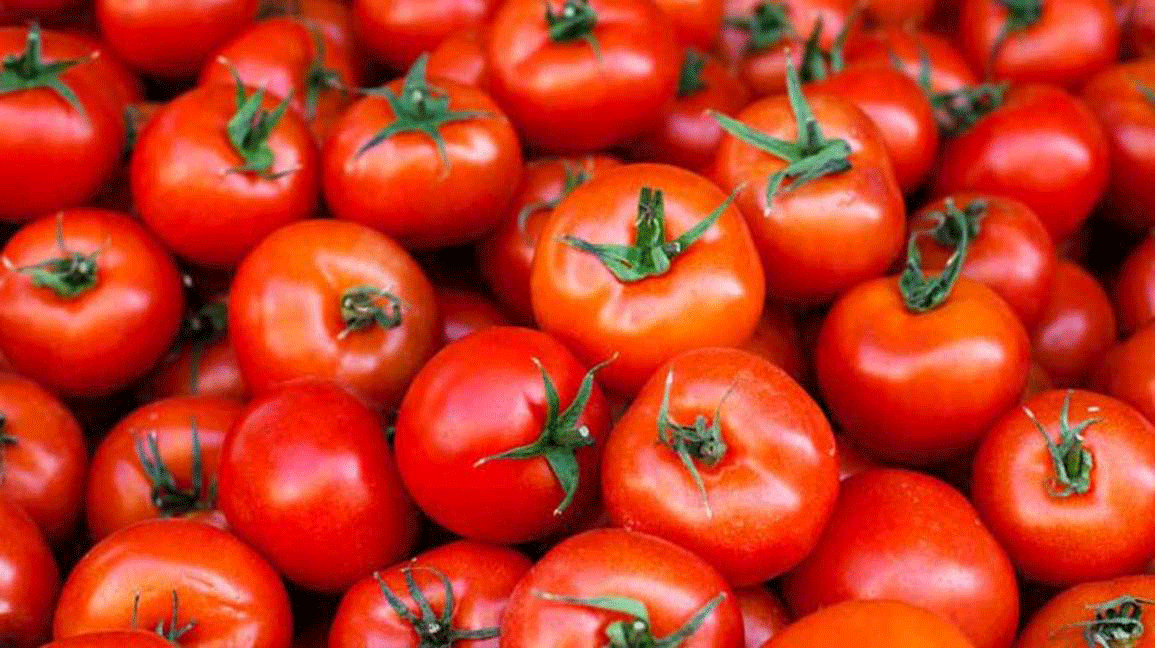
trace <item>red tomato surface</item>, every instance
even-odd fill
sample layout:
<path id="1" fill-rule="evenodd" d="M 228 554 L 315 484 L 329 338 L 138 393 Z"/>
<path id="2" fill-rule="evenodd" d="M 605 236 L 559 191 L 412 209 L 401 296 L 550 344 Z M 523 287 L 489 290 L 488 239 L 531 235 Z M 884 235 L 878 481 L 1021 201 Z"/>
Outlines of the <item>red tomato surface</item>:
<path id="1" fill-rule="evenodd" d="M 772 637 L 778 634 L 792 623 L 790 616 L 779 596 L 762 585 L 735 589 L 735 594 L 742 612 L 745 643 L 746 648 L 760 648 Z"/>
<path id="2" fill-rule="evenodd" d="M 60 586 L 60 575 L 51 551 L 34 521 L 16 504 L 0 493 L 0 639 L 14 648 L 35 648 L 49 638 L 54 602 Z"/>
<path id="3" fill-rule="evenodd" d="M 1032 332 L 1033 359 L 1044 369 L 1058 387 L 1078 387 L 1084 384 L 1088 376 L 1098 365 L 1117 339 L 1115 316 L 1109 298 L 1095 277 L 1078 265 L 1060 258 L 1056 266 L 1052 287 L 1041 318 Z"/>
<path id="4" fill-rule="evenodd" d="M 928 75 L 930 91 L 934 93 L 950 93 L 977 84 L 979 79 L 967 61 L 949 40 L 939 35 L 905 26 L 889 26 L 868 31 L 847 44 L 846 57 L 850 63 L 870 63 L 894 65 L 897 59 L 899 69 L 903 70 L 912 80 L 919 81 L 924 73 Z"/>
<path id="5" fill-rule="evenodd" d="M 122 631 L 96 632 L 63 639 L 46 644 L 41 648 L 171 648 L 172 644 L 153 632 L 141 630 L 127 630 Z"/>
<path id="6" fill-rule="evenodd" d="M 469 28 L 454 33 L 444 39 L 430 54 L 427 71 L 430 78 L 446 79 L 464 85 L 473 86 L 483 90 L 488 90 L 490 75 L 489 63 L 486 58 L 485 45 L 487 35 L 484 28 Z"/>
<path id="7" fill-rule="evenodd" d="M 1109 352 L 1093 375 L 1092 385 L 1095 390 L 1126 402 L 1145 416 L 1148 421 L 1155 422 L 1155 321 L 1140 329 Z"/>
<path id="8" fill-rule="evenodd" d="M 1126 257 L 1115 281 L 1113 292 L 1113 299 L 1121 331 L 1126 334 L 1139 329 L 1155 319 L 1155 228 Z"/>
<path id="9" fill-rule="evenodd" d="M 763 645 L 762 648 L 814 648 L 818 646 L 837 646 L 847 648 L 976 648 L 974 644 L 953 624 L 923 608 L 895 601 L 851 600 L 832 605 L 803 618 Z"/>
<path id="10" fill-rule="evenodd" d="M 712 48 L 718 40 L 723 21 L 724 0 L 655 0 L 657 5 L 670 17 L 679 45 L 704 49 Z"/>
<path id="11" fill-rule="evenodd" d="M 1089 645 L 1096 646 L 1111 642 L 1133 648 L 1150 648 L 1155 645 L 1155 634 L 1145 624 L 1110 623 L 1112 617 L 1122 620 L 1132 618 L 1145 622 L 1144 613 L 1149 611 L 1150 602 L 1155 596 L 1155 577 L 1144 574 L 1108 580 L 1082 583 L 1060 593 L 1039 610 L 1024 627 L 1016 648 L 1084 648 Z"/>
<path id="12" fill-rule="evenodd" d="M 479 293 L 464 290 L 442 287 L 436 290 L 436 302 L 442 325 L 442 344 L 446 344 L 461 338 L 478 330 L 495 326 L 509 325 L 510 321 L 488 298 Z"/>
<path id="13" fill-rule="evenodd" d="M 398 70 L 408 67 L 423 53 L 433 49 L 444 39 L 460 29 L 479 26 L 491 16 L 499 5 L 498 0 L 353 0 L 354 25 L 360 42 L 370 54 L 393 69 Z"/>

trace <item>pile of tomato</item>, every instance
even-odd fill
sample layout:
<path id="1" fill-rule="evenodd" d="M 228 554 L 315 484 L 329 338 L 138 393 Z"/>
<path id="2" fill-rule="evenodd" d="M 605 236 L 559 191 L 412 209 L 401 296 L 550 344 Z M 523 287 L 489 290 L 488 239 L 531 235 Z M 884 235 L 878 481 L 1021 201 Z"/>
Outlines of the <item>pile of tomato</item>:
<path id="1" fill-rule="evenodd" d="M 1155 648 L 1155 0 L 0 0 L 0 648 Z"/>

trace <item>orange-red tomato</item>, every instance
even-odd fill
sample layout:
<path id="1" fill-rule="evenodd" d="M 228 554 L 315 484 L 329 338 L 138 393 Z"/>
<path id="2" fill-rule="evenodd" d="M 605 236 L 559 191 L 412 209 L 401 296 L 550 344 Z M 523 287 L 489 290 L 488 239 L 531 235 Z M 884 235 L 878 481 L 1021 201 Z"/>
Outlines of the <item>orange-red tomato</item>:
<path id="1" fill-rule="evenodd" d="M 953 624 L 923 608 L 895 601 L 856 600 L 838 603 L 804 617 L 764 644 L 760 648 L 814 648 L 818 646 L 839 646 L 845 648 L 976 648 L 974 644 Z"/>
<path id="2" fill-rule="evenodd" d="M 59 570 L 50 549 L 33 520 L 16 504 L 0 492 L 0 639 L 14 648 L 35 648 L 48 639 L 51 627 L 53 606 L 60 584 Z"/>
<path id="3" fill-rule="evenodd" d="M 1155 597 L 1155 576 L 1144 574 L 1108 580 L 1082 583 L 1060 593 L 1034 614 L 1023 629 L 1016 648 L 1083 648 L 1115 645 L 1133 648 L 1152 648 L 1155 644 L 1155 634 L 1148 623 L 1151 602 Z"/>

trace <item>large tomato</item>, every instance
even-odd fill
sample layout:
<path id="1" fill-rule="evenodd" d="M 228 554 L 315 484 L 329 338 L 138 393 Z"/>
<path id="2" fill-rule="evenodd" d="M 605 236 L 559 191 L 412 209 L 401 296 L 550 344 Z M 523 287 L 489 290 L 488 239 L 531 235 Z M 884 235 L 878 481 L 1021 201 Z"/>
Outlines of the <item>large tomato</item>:
<path id="1" fill-rule="evenodd" d="M 501 627 L 501 648 L 597 648 L 603 646 L 677 646 L 681 648 L 743 648 L 742 616 L 733 591 L 718 572 L 688 550 L 647 534 L 616 529 L 590 531 L 573 536 L 556 546 L 538 562 L 512 592 Z"/>
<path id="2" fill-rule="evenodd" d="M 763 306 L 764 280 L 754 245 L 742 216 L 717 186 L 697 174 L 668 165 L 636 164 L 611 169 L 578 188 L 560 203 L 541 230 L 531 276 L 532 305 L 538 325 L 568 345 L 589 365 L 617 356 L 599 375 L 608 389 L 628 395 L 636 392 L 657 367 L 681 351 L 707 346 L 738 346 L 753 333 Z"/>
<path id="3" fill-rule="evenodd" d="M 815 648 L 819 646 L 838 646 L 842 648 L 976 648 L 974 644 L 953 624 L 924 608 L 896 601 L 852 600 L 829 606 L 804 617 L 764 644 L 760 648 Z"/>
<path id="4" fill-rule="evenodd" d="M 1127 256 L 1118 272 L 1113 291 L 1114 302 L 1120 329 L 1125 335 L 1132 332 L 1155 320 L 1155 227 Z"/>
<path id="5" fill-rule="evenodd" d="M 0 493 L 0 644 L 14 648 L 35 648 L 48 638 L 51 627 L 53 605 L 60 585 L 59 571 L 50 549 L 34 521 L 15 503 Z"/>
<path id="6" fill-rule="evenodd" d="M 669 17 L 650 0 L 507 0 L 492 19 L 487 46 L 493 96 L 508 113 L 529 147 L 543 151 L 566 153 L 595 152 L 646 131 L 654 123 L 663 105 L 674 96 L 681 57 Z"/>
<path id="7" fill-rule="evenodd" d="M 1145 622 L 1149 622 L 1152 602 L 1155 598 L 1155 576 L 1143 574 L 1099 581 L 1081 583 L 1060 593 L 1034 614 L 1022 631 L 1017 648 L 1069 648 L 1106 647 L 1152 648 L 1155 644 L 1155 633 Z"/>
<path id="8" fill-rule="evenodd" d="M 381 418 L 360 401 L 331 382 L 298 381 L 256 399 L 241 414 L 222 446 L 219 479 L 219 505 L 232 530 L 269 559 L 289 580 L 308 589 L 339 594 L 370 573 L 405 556 L 415 540 L 419 522 L 411 501 L 401 485 Z"/>
<path id="9" fill-rule="evenodd" d="M 1044 369 L 1058 387 L 1081 387 L 1117 340 L 1116 323 L 1110 299 L 1096 278 L 1077 264 L 1061 258 L 1057 263 L 1051 289 L 1041 316 L 1032 332 L 1033 359 Z"/>
<path id="10" fill-rule="evenodd" d="M 0 349 L 15 369 L 50 390 L 71 396 L 86 397 L 108 394 L 141 377 L 161 359 L 179 330 L 183 305 L 181 282 L 176 266 L 158 241 L 129 215 L 97 209 L 73 209 L 33 221 L 16 232 L 4 247 L 0 269 Z"/>
<path id="11" fill-rule="evenodd" d="M 823 413 L 810 396 L 783 371 L 761 358 L 741 350 L 711 348 L 688 351 L 675 357 L 654 373 L 613 429 L 603 456 L 602 483 L 606 507 L 615 525 L 660 536 L 690 550 L 717 568 L 733 586 L 753 585 L 778 576 L 802 560 L 815 545 L 833 507 L 839 484 L 834 436 Z"/>
<path id="12" fill-rule="evenodd" d="M 1095 390 L 1122 400 L 1136 409 L 1150 421 L 1155 422 L 1155 321 L 1133 333 L 1131 337 L 1111 350 L 1093 375 L 1092 384 Z"/>
<path id="13" fill-rule="evenodd" d="M 499 4 L 498 0 L 353 0 L 354 25 L 361 44 L 376 58 L 394 69 L 403 69 L 409 66 L 423 53 L 433 49 L 451 34 L 463 28 L 480 26 L 492 15 Z"/>

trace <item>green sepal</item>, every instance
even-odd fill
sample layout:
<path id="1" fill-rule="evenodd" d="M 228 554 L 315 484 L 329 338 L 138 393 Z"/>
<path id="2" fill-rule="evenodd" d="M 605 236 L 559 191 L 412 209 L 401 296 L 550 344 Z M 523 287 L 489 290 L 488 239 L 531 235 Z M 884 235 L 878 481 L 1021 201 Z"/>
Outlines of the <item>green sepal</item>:
<path id="1" fill-rule="evenodd" d="M 923 271 L 921 255 L 916 239 L 924 232 L 915 232 L 909 237 L 906 266 L 899 279 L 899 287 L 906 308 L 915 313 L 924 313 L 936 308 L 948 299 L 961 273 L 970 244 L 969 230 L 964 212 L 956 208 L 952 199 L 947 199 L 946 204 L 947 217 L 956 221 L 956 230 L 961 234 L 954 252 L 948 260 L 945 268 L 938 276 L 928 278 Z"/>
<path id="2" fill-rule="evenodd" d="M 271 170 L 275 162 L 274 154 L 268 142 L 272 132 L 287 111 L 291 100 L 290 96 L 286 97 L 269 112 L 261 108 L 265 97 L 265 89 L 260 89 L 249 94 L 234 65 L 222 60 L 223 64 L 227 65 L 234 79 L 236 96 L 236 104 L 235 111 L 226 124 L 226 134 L 233 149 L 243 160 L 242 164 L 229 169 L 229 172 L 238 173 L 250 172 L 255 173 L 266 179 L 274 180 L 295 171 L 291 169 L 275 173 Z"/>
<path id="3" fill-rule="evenodd" d="M 339 75 L 335 70 L 325 67 L 324 62 L 326 49 L 324 39 L 319 29 L 309 26 L 308 30 L 314 46 L 315 53 L 306 74 L 305 117 L 310 120 L 316 117 L 317 109 L 320 96 L 325 90 L 342 88 Z"/>
<path id="4" fill-rule="evenodd" d="M 986 83 L 968 87 L 952 92 L 934 94 L 931 99 L 941 129 L 950 136 L 958 135 L 967 131 L 979 121 L 1000 107 L 1004 102 L 1006 93 L 1010 86 L 1006 81 L 998 83 Z"/>
<path id="5" fill-rule="evenodd" d="M 701 91 L 707 87 L 702 75 L 707 62 L 707 56 L 693 48 L 687 48 L 684 53 L 682 64 L 680 69 L 677 93 L 677 98 L 686 98 Z"/>
<path id="6" fill-rule="evenodd" d="M 77 95 L 60 77 L 68 69 L 92 60 L 93 56 L 44 64 L 42 56 L 42 32 L 39 23 L 33 22 L 29 27 L 24 51 L 18 55 L 12 54 L 4 57 L 0 71 L 0 95 L 38 88 L 49 88 L 82 115 L 87 114 Z"/>
<path id="7" fill-rule="evenodd" d="M 704 416 L 697 416 L 692 425 L 681 425 L 671 420 L 669 415 L 670 397 L 674 375 L 671 369 L 667 374 L 657 422 L 659 442 L 675 452 L 683 465 L 690 474 L 702 498 L 707 517 L 712 519 L 713 513 L 703 480 L 695 462 L 700 461 L 708 467 L 714 467 L 723 459 L 728 449 L 722 435 L 720 413 L 725 397 L 720 400 L 712 418 L 708 419 Z"/>
<path id="8" fill-rule="evenodd" d="M 612 596 L 583 598 L 557 595 L 541 591 L 534 591 L 535 596 L 544 600 L 572 605 L 592 608 L 626 616 L 628 620 L 610 622 L 604 632 L 609 641 L 605 648 L 676 648 L 700 629 L 705 620 L 726 598 L 726 592 L 721 592 L 703 606 L 677 630 L 668 636 L 660 638 L 653 636 L 650 617 L 644 603 L 633 598 Z"/>
<path id="9" fill-rule="evenodd" d="M 63 212 L 57 214 L 55 234 L 61 256 L 38 263 L 17 268 L 17 272 L 28 275 L 34 286 L 51 289 L 58 297 L 65 299 L 76 298 L 96 286 L 99 276 L 98 257 L 104 250 L 97 250 L 87 255 L 70 251 L 64 243 L 63 230 Z"/>
<path id="10" fill-rule="evenodd" d="M 962 223 L 950 213 L 949 207 L 943 212 L 930 212 L 927 216 L 939 218 L 939 223 L 932 232 L 933 238 L 940 244 L 954 248 L 960 244 L 962 237 L 960 226 L 965 226 L 968 240 L 973 243 L 981 232 L 981 222 L 987 213 L 987 201 L 976 198 L 960 209 L 964 217 Z"/>
<path id="11" fill-rule="evenodd" d="M 558 196 L 552 199 L 535 202 L 526 205 L 516 214 L 516 220 L 519 231 L 524 233 L 529 217 L 538 211 L 546 209 L 555 209 L 560 203 L 565 198 L 578 187 L 589 181 L 592 174 L 579 166 L 573 165 L 567 160 L 562 160 L 564 172 L 564 182 L 562 190 Z"/>
<path id="12" fill-rule="evenodd" d="M 418 648 L 452 648 L 458 641 L 491 639 L 500 635 L 500 627 L 492 627 L 470 630 L 461 629 L 454 626 L 453 621 L 456 609 L 456 602 L 452 584 L 447 576 L 436 568 L 417 565 L 412 567 L 403 567 L 401 571 L 405 579 L 408 592 L 418 608 L 419 616 L 409 609 L 405 604 L 385 583 L 379 572 L 374 572 L 373 576 L 387 602 L 397 616 L 412 626 L 420 641 Z M 431 573 L 439 580 L 443 590 L 444 600 L 443 611 L 439 616 L 434 612 L 428 599 L 416 582 L 412 572 L 419 569 Z"/>
<path id="13" fill-rule="evenodd" d="M 729 26 L 746 31 L 750 36 L 747 52 L 759 51 L 779 44 L 794 36 L 796 32 L 788 14 L 786 3 L 764 1 L 755 6 L 750 14 L 742 16 L 729 16 L 724 19 L 724 23 Z"/>
<path id="14" fill-rule="evenodd" d="M 1083 434 L 1092 425 L 1103 421 L 1099 419 L 1087 419 L 1074 426 L 1070 424 L 1069 413 L 1072 390 L 1068 390 L 1061 408 L 1059 421 L 1060 433 L 1059 443 L 1055 443 L 1032 410 L 1024 406 L 1024 413 L 1044 438 L 1055 474 L 1048 482 L 1049 495 L 1064 498 L 1073 495 L 1083 495 L 1089 492 L 1092 484 L 1091 477 L 1095 459 L 1085 444 Z"/>
<path id="15" fill-rule="evenodd" d="M 993 74 L 994 64 L 1005 43 L 1009 37 L 1034 25 L 1042 18 L 1043 10 L 1043 0 L 994 0 L 1007 11 L 1007 16 L 992 46 L 986 65 L 986 73 L 987 79 Z"/>
<path id="16" fill-rule="evenodd" d="M 196 511 L 212 510 L 216 505 L 217 485 L 215 480 L 205 488 L 203 455 L 196 418 L 191 420 L 192 462 L 191 487 L 186 490 L 179 488 L 174 476 L 163 461 L 159 448 L 157 435 L 154 431 L 137 438 L 135 448 L 139 463 L 150 483 L 150 501 L 157 510 L 161 517 L 173 517 Z"/>
<path id="17" fill-rule="evenodd" d="M 543 0 L 545 7 L 545 18 L 550 39 L 553 43 L 569 43 L 579 40 L 584 40 L 590 46 L 599 62 L 603 60 L 600 43 L 594 33 L 598 20 L 596 12 L 590 5 L 588 0 L 566 0 L 560 12 L 554 12 L 549 0 Z"/>
<path id="18" fill-rule="evenodd" d="M 338 335 L 338 339 L 343 339 L 351 333 L 363 330 L 375 324 L 384 330 L 390 330 L 401 325 L 403 318 L 403 303 L 399 297 L 384 289 L 368 285 L 359 285 L 346 290 L 343 294 L 340 301 L 341 317 L 346 326 Z"/>
<path id="19" fill-rule="evenodd" d="M 1098 604 L 1084 606 L 1095 615 L 1092 620 L 1069 623 L 1057 629 L 1053 636 L 1065 628 L 1083 628 L 1083 638 L 1088 648 L 1130 648 L 1137 645 L 1139 640 L 1146 633 L 1142 617 L 1144 606 L 1155 604 L 1152 600 L 1126 595 Z"/>

